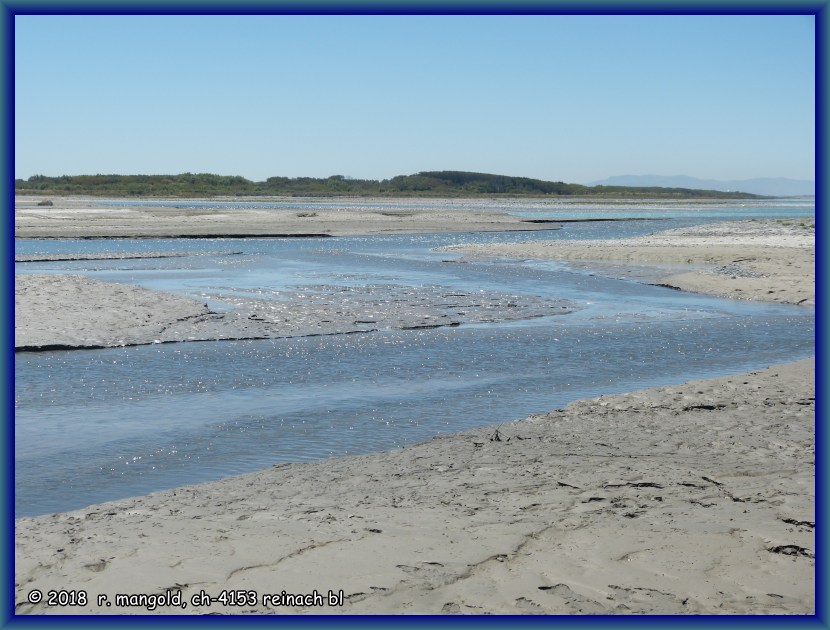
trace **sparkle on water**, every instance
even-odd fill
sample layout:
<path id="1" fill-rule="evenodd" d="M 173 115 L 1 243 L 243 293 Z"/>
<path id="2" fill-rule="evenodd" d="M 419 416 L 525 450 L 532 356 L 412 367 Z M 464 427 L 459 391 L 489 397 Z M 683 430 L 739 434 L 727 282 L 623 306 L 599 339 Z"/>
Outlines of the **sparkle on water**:
<path id="1" fill-rule="evenodd" d="M 448 294 L 478 295 L 501 323 L 483 321 L 427 330 L 399 330 L 393 325 L 362 334 L 253 341 L 184 343 L 88 351 L 20 353 L 15 356 L 16 516 L 75 509 L 86 505 L 265 468 L 272 464 L 391 449 L 426 440 L 437 434 L 508 421 L 559 407 L 577 398 L 757 368 L 814 354 L 814 310 L 807 308 L 729 301 L 644 284 L 658 275 L 651 267 L 507 261 L 458 264 L 455 255 L 433 251 L 435 247 L 458 243 L 632 236 L 703 221 L 675 214 L 674 220 L 571 223 L 561 230 L 529 233 L 412 235 L 326 239 L 168 240 L 17 241 L 19 254 L 161 251 L 205 252 L 184 258 L 19 263 L 16 273 L 83 273 L 99 279 L 132 283 L 198 298 L 218 295 L 230 309 L 234 298 L 298 302 L 308 288 L 347 289 L 352 296 L 370 296 L 372 308 L 381 311 L 408 286 L 434 304 Z M 548 303 L 568 303 L 567 313 L 551 317 L 532 309 Z M 518 296 L 532 307 L 524 317 L 511 313 L 510 296 Z"/>

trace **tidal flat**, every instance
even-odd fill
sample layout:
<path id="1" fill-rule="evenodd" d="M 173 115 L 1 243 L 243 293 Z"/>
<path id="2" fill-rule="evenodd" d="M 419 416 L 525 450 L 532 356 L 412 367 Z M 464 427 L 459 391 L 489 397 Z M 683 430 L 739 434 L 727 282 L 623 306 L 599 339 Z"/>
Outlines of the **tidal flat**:
<path id="1" fill-rule="evenodd" d="M 19 236 L 16 293 L 16 437 L 17 500 L 15 581 L 17 613 L 615 614 L 810 614 L 815 610 L 814 379 L 814 227 L 776 215 L 731 223 L 719 217 L 541 224 L 545 231 L 470 230 L 481 217 L 455 231 L 373 235 L 368 224 L 338 238 L 153 240 L 166 219 L 149 227 L 142 212 L 107 217 L 106 233 L 120 220 L 142 238 L 90 240 L 99 228 L 68 231 L 64 219 L 37 219 L 63 239 L 39 240 L 26 205 Z M 172 590 L 189 603 L 200 590 L 256 592 L 243 606 L 224 605 L 121 609 L 99 605 L 97 595 Z M 296 593 L 344 590 L 343 606 L 275 607 L 262 597 L 276 585 Z M 89 603 L 71 609 L 28 603 L 27 592 L 70 587 L 89 593 Z M 506 206 L 497 212 L 517 219 L 539 207 Z M 379 221 L 417 221 L 397 207 Z M 74 491 L 74 505 L 58 506 Z"/>

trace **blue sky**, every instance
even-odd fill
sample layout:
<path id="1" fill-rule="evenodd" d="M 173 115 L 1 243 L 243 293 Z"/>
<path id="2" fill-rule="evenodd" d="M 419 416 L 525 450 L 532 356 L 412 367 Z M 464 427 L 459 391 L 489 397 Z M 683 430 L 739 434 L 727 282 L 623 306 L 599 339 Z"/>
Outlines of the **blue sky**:
<path id="1" fill-rule="evenodd" d="M 323 177 L 333 175 L 379 179 L 426 170 L 468 170 L 582 183 L 620 174 L 686 175 L 720 179 L 763 177 L 814 178 L 815 130 L 814 17 L 797 16 L 15 16 L 15 176 L 110 173 L 137 174 L 204 172 L 243 176 L 258 181 L 274 175 Z"/>

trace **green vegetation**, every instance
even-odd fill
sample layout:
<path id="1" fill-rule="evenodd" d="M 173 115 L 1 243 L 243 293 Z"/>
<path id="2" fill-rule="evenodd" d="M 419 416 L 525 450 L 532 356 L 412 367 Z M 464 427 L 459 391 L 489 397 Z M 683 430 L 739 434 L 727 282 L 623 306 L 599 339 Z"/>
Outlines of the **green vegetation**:
<path id="1" fill-rule="evenodd" d="M 423 197 L 471 197 L 501 195 L 508 196 L 575 196 L 691 198 L 755 198 L 757 195 L 677 188 L 610 186 L 587 186 L 527 178 L 457 171 L 429 171 L 380 181 L 352 179 L 337 175 L 326 178 L 303 178 L 271 177 L 263 182 L 254 182 L 239 176 L 224 176 L 212 174 L 150 175 L 88 175 L 51 177 L 36 175 L 24 180 L 15 180 L 15 194 L 83 195 L 117 197 L 312 196 L 400 196 Z"/>

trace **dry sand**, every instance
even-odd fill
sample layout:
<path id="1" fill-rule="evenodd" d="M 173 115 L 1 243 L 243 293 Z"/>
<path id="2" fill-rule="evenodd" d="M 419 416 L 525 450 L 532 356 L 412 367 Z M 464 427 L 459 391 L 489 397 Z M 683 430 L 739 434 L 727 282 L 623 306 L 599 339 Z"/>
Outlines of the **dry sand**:
<path id="1" fill-rule="evenodd" d="M 528 222 L 518 217 L 496 211 L 450 209 L 425 205 L 416 209 L 394 209 L 361 208 L 354 200 L 336 209 L 324 206 L 312 210 L 291 208 L 280 209 L 187 207 L 188 200 L 171 201 L 169 206 L 98 206 L 95 201 L 72 197 L 50 198 L 54 206 L 37 206 L 44 199 L 39 197 L 17 197 L 15 201 L 15 238 L 113 238 L 238 237 L 321 236 L 440 232 L 529 231 L 557 229 L 557 224 Z"/>
<path id="2" fill-rule="evenodd" d="M 63 514 L 16 520 L 15 599 L 18 613 L 87 613 L 146 614 L 146 607 L 117 607 L 115 594 L 181 594 L 186 607 L 158 607 L 153 613 L 194 614 L 216 613 L 705 614 L 811 614 L 814 610 L 814 362 L 810 360 L 743 375 L 575 402 L 566 408 L 519 422 L 452 435 L 398 451 L 312 463 L 281 465 L 260 473 L 95 506 Z M 263 603 L 265 594 L 314 592 L 344 591 L 344 606 L 288 607 Z M 27 604 L 29 592 L 84 590 L 90 603 L 70 608 Z M 239 606 L 192 604 L 201 591 L 214 598 L 229 589 L 245 589 L 245 603 Z M 98 595 L 106 595 L 111 606 L 98 605 Z"/>
<path id="3" fill-rule="evenodd" d="M 446 247 L 447 251 L 461 252 L 469 259 L 495 257 L 596 261 L 616 261 L 634 263 L 685 263 L 703 265 L 707 267 L 661 278 L 660 283 L 686 290 L 733 298 L 810 305 L 815 304 L 815 221 L 811 220 L 773 220 L 718 223 L 658 232 L 652 235 L 629 239 L 531 242 L 511 244 L 463 245 Z"/>

